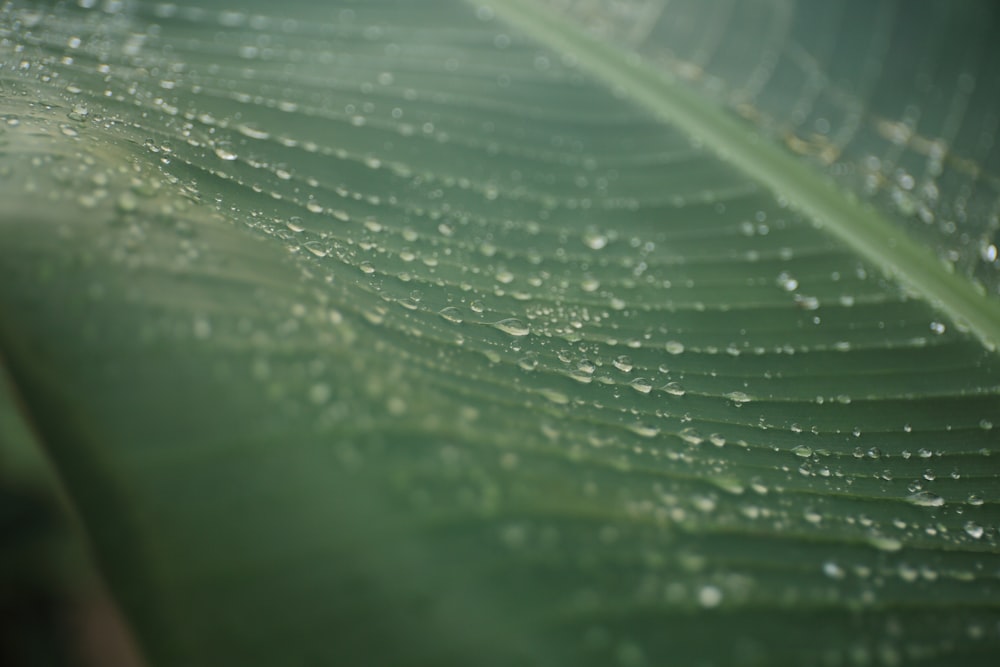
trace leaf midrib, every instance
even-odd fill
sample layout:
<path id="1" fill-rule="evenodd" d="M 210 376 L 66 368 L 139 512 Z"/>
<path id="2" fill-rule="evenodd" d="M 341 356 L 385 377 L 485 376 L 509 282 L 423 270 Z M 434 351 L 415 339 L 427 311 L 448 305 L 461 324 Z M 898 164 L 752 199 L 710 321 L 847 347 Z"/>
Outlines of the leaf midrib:
<path id="1" fill-rule="evenodd" d="M 727 163 L 768 188 L 823 229 L 839 238 L 858 254 L 948 315 L 951 320 L 969 329 L 992 352 L 1000 347 L 1000 302 L 989 297 L 966 278 L 954 272 L 930 250 L 880 214 L 873 207 L 844 192 L 817 170 L 805 168 L 799 159 L 758 134 L 752 127 L 710 102 L 667 73 L 656 70 L 633 53 L 628 53 L 586 34 L 534 0 L 494 0 L 490 4 L 497 14 L 544 46 L 573 57 L 579 67 L 649 111 L 660 120 L 686 132 Z"/>

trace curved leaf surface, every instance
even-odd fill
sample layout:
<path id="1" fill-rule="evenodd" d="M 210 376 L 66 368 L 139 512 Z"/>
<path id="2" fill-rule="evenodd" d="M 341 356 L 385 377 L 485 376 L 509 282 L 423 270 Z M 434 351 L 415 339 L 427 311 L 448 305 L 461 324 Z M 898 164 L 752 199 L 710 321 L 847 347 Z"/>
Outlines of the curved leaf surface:
<path id="1" fill-rule="evenodd" d="M 998 645 L 998 359 L 987 347 L 997 302 L 965 279 L 971 274 L 992 291 L 984 220 L 961 246 L 975 247 L 980 263 L 951 274 L 912 258 L 932 256 L 907 235 L 907 222 L 876 196 L 865 206 L 825 184 L 818 166 L 788 159 L 775 140 L 768 94 L 744 103 L 773 176 L 752 173 L 750 129 L 717 110 L 710 93 L 656 78 L 657 67 L 625 55 L 618 31 L 600 37 L 543 20 L 530 3 L 379 2 L 194 7 L 160 3 L 7 4 L 2 11 L 3 92 L 0 344 L 17 387 L 96 549 L 103 572 L 151 664 L 327 664 L 898 664 L 988 661 Z M 795 181 L 817 186 L 839 212 L 859 211 L 887 234 L 849 243 L 809 217 L 815 210 L 780 186 Z M 713 27 L 716 44 L 752 44 L 723 8 L 691 3 L 653 24 L 666 34 L 636 42 L 649 59 L 669 48 L 672 20 Z M 631 25 L 600 3 L 555 3 L 574 22 Z M 945 159 L 939 198 L 958 209 L 970 175 Z M 665 90 L 698 112 L 701 131 L 642 99 Z M 811 7 L 761 2 L 746 5 L 800 20 Z M 863 147 L 882 150 L 856 132 L 841 164 L 848 173 Z M 750 31 L 763 54 L 785 38 Z M 607 81 L 622 66 L 643 81 Z M 720 128 L 737 134 L 735 149 L 717 140 Z M 957 8 L 947 14 L 960 24 L 978 15 Z M 738 85 L 740 63 L 717 70 Z M 919 254 L 897 266 L 900 244 Z M 615 5 L 653 13 L 656 2 Z M 836 98 L 832 73 L 821 93 Z"/>

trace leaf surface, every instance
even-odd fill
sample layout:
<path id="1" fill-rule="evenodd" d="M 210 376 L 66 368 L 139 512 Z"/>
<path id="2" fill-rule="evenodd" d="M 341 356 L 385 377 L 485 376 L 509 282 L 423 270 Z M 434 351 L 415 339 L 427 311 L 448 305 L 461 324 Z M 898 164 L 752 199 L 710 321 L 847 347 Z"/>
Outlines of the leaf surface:
<path id="1" fill-rule="evenodd" d="M 785 3 L 657 3 L 385 2 L 218 5 L 9 3 L 2 9 L 0 283 L 0 345 L 14 385 L 97 553 L 98 562 L 150 665 L 363 664 L 897 664 L 988 661 L 998 647 L 998 400 L 994 230 L 995 150 L 967 158 L 958 139 L 936 173 L 910 171 L 908 159 L 938 154 L 912 137 L 893 155 L 874 137 L 888 120 L 862 114 L 853 133 L 829 114 L 834 159 L 799 155 L 767 84 L 751 99 L 730 93 L 763 65 L 811 62 L 832 29 L 809 21 L 811 6 Z M 946 16 L 952 23 L 936 45 L 962 50 L 960 32 L 995 16 L 987 3 L 895 14 L 900 36 L 870 36 L 887 81 L 900 75 L 910 33 Z M 876 84 L 846 92 L 829 56 L 814 81 L 823 114 L 845 99 L 885 106 Z M 986 118 L 989 98 L 969 94 L 953 137 Z M 911 199 L 855 186 L 876 153 L 879 176 Z M 966 239 L 913 228 L 922 205 Z M 687 52 L 677 32 L 684 23 L 707 26 L 703 51 Z M 988 47 L 979 45 L 962 62 L 985 78 Z M 927 119 L 954 101 L 920 98 Z M 955 243 L 963 249 L 949 271 L 937 262 Z M 915 85 L 891 98 L 903 108 L 923 89 Z M 723 57 L 740 44 L 758 60 Z M 956 69 L 944 69 L 925 84 L 941 86 Z"/>

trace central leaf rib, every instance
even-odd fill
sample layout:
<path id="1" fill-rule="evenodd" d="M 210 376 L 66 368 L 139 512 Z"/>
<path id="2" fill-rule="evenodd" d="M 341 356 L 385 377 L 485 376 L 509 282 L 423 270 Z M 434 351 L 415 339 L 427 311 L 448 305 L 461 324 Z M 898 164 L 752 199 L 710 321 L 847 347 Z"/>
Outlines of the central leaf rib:
<path id="1" fill-rule="evenodd" d="M 1000 304 L 964 277 L 953 272 L 949 266 L 866 203 L 847 194 L 816 170 L 805 168 L 799 159 L 759 135 L 754 128 L 709 102 L 669 75 L 608 43 L 589 36 L 534 0 L 495 0 L 491 4 L 496 13 L 545 46 L 572 57 L 581 68 L 614 88 L 664 121 L 690 134 L 692 138 L 716 153 L 718 157 L 759 182 L 823 228 L 839 238 L 868 261 L 940 309 L 960 325 L 968 328 L 992 351 L 1000 345 Z"/>

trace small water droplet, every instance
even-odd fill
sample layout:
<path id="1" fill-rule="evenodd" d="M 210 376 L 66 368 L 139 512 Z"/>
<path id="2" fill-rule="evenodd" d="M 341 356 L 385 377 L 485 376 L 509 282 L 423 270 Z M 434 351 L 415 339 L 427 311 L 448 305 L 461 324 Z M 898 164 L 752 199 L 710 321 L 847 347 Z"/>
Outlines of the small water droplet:
<path id="1" fill-rule="evenodd" d="M 629 424 L 627 428 L 634 433 L 642 437 L 651 438 L 659 435 L 660 431 L 658 427 L 640 423 L 633 424 Z"/>
<path id="2" fill-rule="evenodd" d="M 689 444 L 694 445 L 699 445 L 703 443 L 705 439 L 694 427 L 688 427 L 681 430 L 678 434 L 680 438 Z"/>
<path id="3" fill-rule="evenodd" d="M 706 585 L 701 588 L 698 593 L 698 601 L 701 606 L 705 608 L 712 608 L 716 607 L 722 602 L 723 594 L 719 588 L 713 585 Z"/>
<path id="4" fill-rule="evenodd" d="M 439 316 L 448 321 L 455 324 L 461 324 L 463 320 L 462 312 L 456 307 L 451 306 L 444 308 L 438 312 Z"/>
<path id="5" fill-rule="evenodd" d="M 828 561 L 823 564 L 822 568 L 825 575 L 833 579 L 843 579 L 845 575 L 845 570 L 836 563 L 832 561 Z"/>
<path id="6" fill-rule="evenodd" d="M 544 397 L 551 402 L 558 405 L 564 405 L 569 403 L 569 397 L 565 394 L 556 390 L 544 388 L 539 391 Z"/>
<path id="7" fill-rule="evenodd" d="M 317 257 L 326 257 L 328 253 L 327 249 L 324 247 L 317 241 L 311 241 L 304 244 L 303 247 L 312 254 Z"/>
<path id="8" fill-rule="evenodd" d="M 907 497 L 908 502 L 915 505 L 923 507 L 939 507 L 945 504 L 945 499 L 938 495 L 928 491 L 918 491 Z"/>
<path id="9" fill-rule="evenodd" d="M 614 367 L 621 371 L 626 373 L 630 372 L 633 368 L 633 364 L 629 356 L 625 355 L 619 355 L 613 362 Z"/>
<path id="10" fill-rule="evenodd" d="M 790 450 L 797 456 L 803 458 L 808 458 L 812 456 L 813 452 L 812 448 L 806 445 L 797 445 Z"/>
<path id="11" fill-rule="evenodd" d="M 225 161 L 233 161 L 237 159 L 237 154 L 231 150 L 231 149 L 227 144 L 221 143 L 215 146 L 214 152 L 219 158 Z"/>
<path id="12" fill-rule="evenodd" d="M 538 361 L 536 357 L 532 355 L 528 355 L 518 360 L 518 365 L 521 369 L 529 372 L 535 370 L 538 366 Z"/>
<path id="13" fill-rule="evenodd" d="M 583 237 L 583 242 L 590 248 L 594 250 L 599 250 L 605 247 L 608 242 L 608 237 L 596 230 L 588 230 Z"/>
<path id="14" fill-rule="evenodd" d="M 530 328 L 517 318 L 507 318 L 494 323 L 493 326 L 497 329 L 512 336 L 527 336 L 530 332 Z"/>
<path id="15" fill-rule="evenodd" d="M 208 319 L 202 317 L 198 317 L 194 320 L 193 327 L 193 332 L 196 338 L 204 340 L 210 337 L 212 332 L 212 326 Z"/>
<path id="16" fill-rule="evenodd" d="M 636 378 L 629 383 L 632 388 L 641 393 L 646 394 L 650 393 L 652 389 L 652 385 L 648 379 L 644 378 Z"/>
<path id="17" fill-rule="evenodd" d="M 981 539 L 984 534 L 984 528 L 980 525 L 972 521 L 968 521 L 964 526 L 965 532 L 971 537 L 975 539 Z"/>
<path id="18" fill-rule="evenodd" d="M 871 545 L 877 549 L 888 552 L 894 552 L 899 551 L 902 547 L 902 543 L 900 540 L 890 537 L 879 535 L 873 535 L 868 540 Z"/>
<path id="19" fill-rule="evenodd" d="M 662 389 L 667 393 L 676 396 L 683 396 L 686 394 L 686 390 L 676 381 L 672 381 L 665 384 Z"/>
<path id="20" fill-rule="evenodd" d="M 678 355 L 684 352 L 685 348 L 684 344 L 678 341 L 669 341 L 665 344 L 665 348 L 668 353 L 674 355 Z"/>
<path id="21" fill-rule="evenodd" d="M 329 400 L 331 392 L 330 387 L 324 383 L 317 383 L 312 386 L 309 391 L 309 398 L 311 402 L 317 405 L 321 405 L 325 403 Z"/>
<path id="22" fill-rule="evenodd" d="M 744 392 L 738 391 L 734 391 L 725 395 L 731 401 L 738 406 L 749 402 L 752 400 L 750 396 Z"/>

